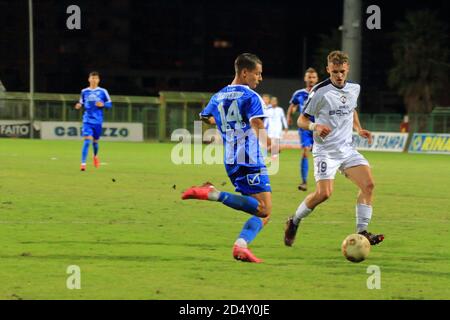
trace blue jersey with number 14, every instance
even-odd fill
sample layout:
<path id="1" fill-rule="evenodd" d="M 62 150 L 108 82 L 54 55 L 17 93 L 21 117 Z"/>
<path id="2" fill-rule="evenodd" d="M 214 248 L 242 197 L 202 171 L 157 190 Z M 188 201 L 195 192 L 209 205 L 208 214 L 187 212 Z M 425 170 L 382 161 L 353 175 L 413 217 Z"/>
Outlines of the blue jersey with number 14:
<path id="1" fill-rule="evenodd" d="M 215 94 L 205 108 L 200 114 L 201 117 L 214 117 L 218 129 L 221 133 L 224 145 L 224 161 L 228 176 L 234 173 L 241 167 L 246 167 L 261 168 L 265 167 L 262 151 L 259 145 L 258 140 L 250 125 L 250 120 L 254 118 L 262 118 L 266 117 L 263 107 L 264 103 L 261 97 L 254 91 L 247 86 L 243 85 L 229 85 L 224 88 Z"/>

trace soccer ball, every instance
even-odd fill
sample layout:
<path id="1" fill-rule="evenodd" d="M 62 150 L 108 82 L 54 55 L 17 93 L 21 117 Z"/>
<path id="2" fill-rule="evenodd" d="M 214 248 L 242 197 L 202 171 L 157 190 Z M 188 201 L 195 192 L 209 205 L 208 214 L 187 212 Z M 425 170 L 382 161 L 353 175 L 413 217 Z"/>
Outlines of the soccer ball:
<path id="1" fill-rule="evenodd" d="M 366 259 L 369 254 L 371 246 L 367 238 L 362 235 L 358 234 L 351 234 L 345 238 L 343 242 L 341 247 L 343 255 L 345 256 L 347 260 L 357 263 L 362 261 Z"/>

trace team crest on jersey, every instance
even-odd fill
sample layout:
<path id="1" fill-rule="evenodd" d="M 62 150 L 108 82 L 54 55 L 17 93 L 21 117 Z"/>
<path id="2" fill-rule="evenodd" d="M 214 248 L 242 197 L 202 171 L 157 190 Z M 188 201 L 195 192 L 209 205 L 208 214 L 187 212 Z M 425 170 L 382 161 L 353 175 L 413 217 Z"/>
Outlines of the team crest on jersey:
<path id="1" fill-rule="evenodd" d="M 96 94 L 92 93 L 88 96 L 87 100 L 90 101 L 97 101 L 98 98 Z"/>
<path id="2" fill-rule="evenodd" d="M 347 97 L 343 95 L 340 97 L 340 100 L 344 105 L 347 101 Z"/>

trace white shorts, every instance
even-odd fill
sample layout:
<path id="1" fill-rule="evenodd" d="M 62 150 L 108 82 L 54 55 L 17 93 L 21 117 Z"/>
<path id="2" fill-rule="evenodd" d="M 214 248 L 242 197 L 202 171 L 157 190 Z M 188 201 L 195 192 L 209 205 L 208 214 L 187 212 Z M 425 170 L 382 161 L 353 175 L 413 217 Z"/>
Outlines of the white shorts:
<path id="1" fill-rule="evenodd" d="M 324 155 L 320 155 L 314 156 L 314 174 L 316 182 L 320 180 L 335 179 L 335 176 L 338 169 L 341 173 L 348 168 L 363 165 L 369 166 L 369 162 L 356 150 L 352 149 L 342 157 L 332 157 Z"/>
<path id="2" fill-rule="evenodd" d="M 268 137 L 272 139 L 281 139 L 283 135 L 283 131 L 269 131 L 268 133 Z"/>

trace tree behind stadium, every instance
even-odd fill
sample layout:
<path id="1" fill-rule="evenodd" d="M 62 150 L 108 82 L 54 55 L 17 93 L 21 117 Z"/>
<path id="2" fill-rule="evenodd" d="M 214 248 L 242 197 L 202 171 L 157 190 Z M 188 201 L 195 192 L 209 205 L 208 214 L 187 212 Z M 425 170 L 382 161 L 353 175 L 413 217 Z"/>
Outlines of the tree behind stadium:
<path id="1" fill-rule="evenodd" d="M 397 90 L 402 95 L 408 113 L 427 113 L 431 112 L 436 101 L 436 96 L 439 91 L 448 87 L 449 58 L 447 24 L 439 20 L 436 13 L 428 11 L 410 12 L 406 14 L 406 19 L 396 25 L 396 30 L 393 34 L 394 38 L 393 53 L 395 66 L 389 71 L 389 85 Z"/>

